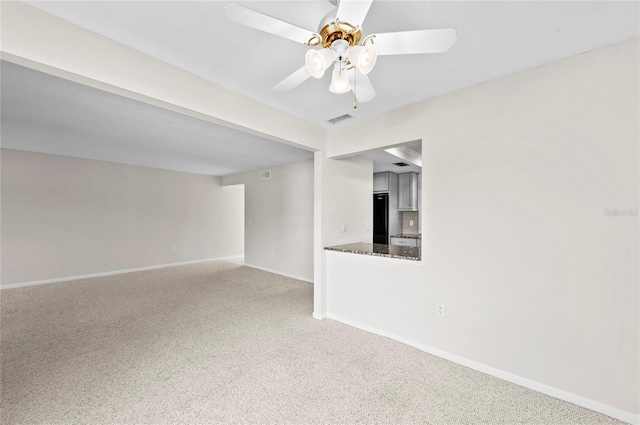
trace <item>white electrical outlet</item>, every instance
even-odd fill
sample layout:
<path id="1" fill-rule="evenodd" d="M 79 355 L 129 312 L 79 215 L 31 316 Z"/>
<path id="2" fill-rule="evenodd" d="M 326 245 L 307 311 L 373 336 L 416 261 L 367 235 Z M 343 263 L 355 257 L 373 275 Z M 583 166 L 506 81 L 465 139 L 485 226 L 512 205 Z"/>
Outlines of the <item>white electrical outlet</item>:
<path id="1" fill-rule="evenodd" d="M 412 227 L 414 226 L 414 220 L 409 220 L 409 226 Z"/>
<path id="2" fill-rule="evenodd" d="M 345 233 L 347 230 L 347 226 L 344 222 L 342 225 L 342 233 Z"/>
<path id="3" fill-rule="evenodd" d="M 446 315 L 446 304 L 441 302 L 438 302 L 436 306 L 436 313 L 438 316 L 445 317 Z"/>
<path id="4" fill-rule="evenodd" d="M 171 248 L 173 253 L 177 252 L 177 246 L 173 245 Z"/>

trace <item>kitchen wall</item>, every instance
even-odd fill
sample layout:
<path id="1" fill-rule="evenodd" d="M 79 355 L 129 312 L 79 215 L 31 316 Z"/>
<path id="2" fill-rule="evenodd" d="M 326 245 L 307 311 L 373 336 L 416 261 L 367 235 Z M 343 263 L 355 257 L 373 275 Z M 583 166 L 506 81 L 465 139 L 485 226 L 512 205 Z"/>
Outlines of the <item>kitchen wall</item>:
<path id="1" fill-rule="evenodd" d="M 402 215 L 402 234 L 415 234 L 419 233 L 419 229 L 420 215 L 419 211 L 405 211 L 401 213 Z"/>
<path id="2" fill-rule="evenodd" d="M 327 293 L 343 293 L 340 303 L 327 299 L 327 315 L 484 367 L 520 383 L 630 421 L 640 420 L 639 278 L 638 221 L 639 195 L 639 42 L 634 39 L 498 79 L 378 116 L 329 130 L 328 156 L 347 155 L 405 141 L 423 139 L 422 263 L 419 270 L 380 258 L 382 269 L 393 269 L 396 273 L 381 273 L 339 253 L 327 258 Z M 436 302 L 446 302 L 446 318 L 435 315 Z M 367 281 L 366 297 L 359 295 L 358 284 Z"/>
<path id="3" fill-rule="evenodd" d="M 20 283 L 206 259 L 243 255 L 242 190 L 221 187 L 219 178 L 208 176 L 16 150 L 1 149 L 1 166 L 2 285 Z M 171 251 L 174 244 L 177 252 Z"/>
<path id="4" fill-rule="evenodd" d="M 307 160 L 270 168 L 271 172 L 271 179 L 261 179 L 261 170 L 222 177 L 222 185 L 245 185 L 245 217 L 244 221 L 245 233 L 245 264 L 254 267 L 313 282 L 313 272 L 314 164 L 313 160 Z"/>

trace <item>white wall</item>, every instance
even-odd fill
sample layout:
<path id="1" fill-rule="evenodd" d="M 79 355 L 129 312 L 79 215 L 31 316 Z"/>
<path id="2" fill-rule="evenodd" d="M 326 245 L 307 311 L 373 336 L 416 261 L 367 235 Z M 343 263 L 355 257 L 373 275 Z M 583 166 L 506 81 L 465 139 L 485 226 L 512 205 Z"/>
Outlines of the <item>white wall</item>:
<path id="1" fill-rule="evenodd" d="M 336 160 L 328 159 L 323 160 L 322 185 L 322 222 L 323 228 L 322 239 L 324 246 L 337 245 L 360 242 L 372 242 L 373 208 L 373 161 L 362 157 L 355 157 Z M 342 231 L 342 224 L 346 225 L 346 232 Z"/>
<path id="2" fill-rule="evenodd" d="M 326 312 L 423 346 L 432 347 L 593 402 L 590 406 L 635 421 L 640 413 L 639 372 L 639 301 L 638 216 L 607 217 L 605 209 L 636 210 L 639 206 L 639 90 L 638 39 L 634 39 L 475 86 L 371 119 L 348 124 L 329 132 L 329 155 L 345 155 L 410 140 L 423 139 L 423 207 L 421 211 L 423 262 L 418 277 L 412 267 L 392 280 L 389 273 L 362 272 L 360 279 L 368 279 L 366 298 L 356 290 L 361 261 L 331 260 L 341 253 L 327 258 L 327 292 L 344 294 L 339 303 L 329 295 Z M 437 300 L 447 303 L 447 317 L 443 319 L 434 314 Z"/>
<path id="3" fill-rule="evenodd" d="M 312 159 L 271 168 L 271 179 L 261 179 L 261 170 L 227 176 L 222 179 L 223 185 L 245 184 L 245 264 L 309 281 L 313 281 L 313 217 L 314 165 Z"/>
<path id="4" fill-rule="evenodd" d="M 213 258 L 242 255 L 243 248 L 242 229 L 242 190 L 220 187 L 220 179 L 215 177 L 23 151 L 1 149 L 1 201 L 2 285 L 51 279 Z M 172 253 L 172 245 L 178 248 Z"/>
<path id="5" fill-rule="evenodd" d="M 314 258 L 315 265 L 314 276 L 314 317 L 323 319 L 326 315 L 326 268 L 325 264 L 326 252 L 323 247 L 362 242 L 372 243 L 373 195 L 373 161 L 362 157 L 356 157 L 341 159 L 328 159 L 325 152 L 315 152 L 315 181 Z M 342 231 L 342 224 L 346 225 L 346 232 Z"/>

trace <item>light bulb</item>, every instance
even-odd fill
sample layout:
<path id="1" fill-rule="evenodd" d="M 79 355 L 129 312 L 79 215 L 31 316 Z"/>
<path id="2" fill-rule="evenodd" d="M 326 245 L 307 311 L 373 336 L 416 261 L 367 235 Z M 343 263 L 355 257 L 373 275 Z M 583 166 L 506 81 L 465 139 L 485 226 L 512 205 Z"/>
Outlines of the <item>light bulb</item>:
<path id="1" fill-rule="evenodd" d="M 355 65 L 362 74 L 368 74 L 373 68 L 377 60 L 377 50 L 374 44 L 369 44 L 366 46 L 352 46 L 349 51 L 349 59 L 351 63 Z"/>
<path id="2" fill-rule="evenodd" d="M 348 79 L 348 72 L 345 70 L 341 70 L 339 66 L 335 66 L 332 75 L 332 81 L 329 90 L 334 93 L 338 94 L 345 93 L 351 90 L 351 86 Z"/>
<path id="3" fill-rule="evenodd" d="M 311 75 L 316 78 L 320 78 L 323 76 L 324 72 L 331 64 L 333 60 L 333 52 L 329 49 L 311 49 L 306 52 L 305 58 L 305 62 L 308 70 Z"/>

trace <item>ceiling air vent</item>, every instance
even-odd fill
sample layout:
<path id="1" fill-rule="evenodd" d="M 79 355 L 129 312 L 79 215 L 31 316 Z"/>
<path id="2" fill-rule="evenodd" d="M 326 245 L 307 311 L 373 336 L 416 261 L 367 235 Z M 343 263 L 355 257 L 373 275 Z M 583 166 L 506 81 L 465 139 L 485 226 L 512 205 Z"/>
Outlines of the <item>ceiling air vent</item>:
<path id="1" fill-rule="evenodd" d="M 393 163 L 393 165 L 400 167 L 410 166 L 408 165 L 410 164 L 403 162 L 396 162 L 398 163 Z"/>
<path id="2" fill-rule="evenodd" d="M 261 179 L 270 179 L 271 177 L 271 170 L 266 170 L 261 172 Z"/>
<path id="3" fill-rule="evenodd" d="M 339 116 L 328 120 L 328 122 L 333 123 L 331 124 L 336 124 L 353 118 L 352 116 L 348 114 L 344 114 L 344 115 Z"/>

